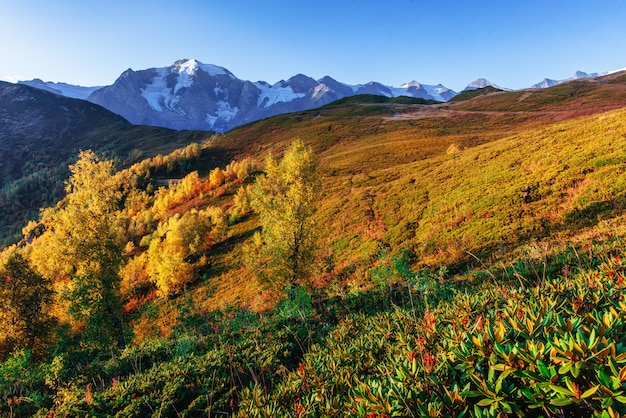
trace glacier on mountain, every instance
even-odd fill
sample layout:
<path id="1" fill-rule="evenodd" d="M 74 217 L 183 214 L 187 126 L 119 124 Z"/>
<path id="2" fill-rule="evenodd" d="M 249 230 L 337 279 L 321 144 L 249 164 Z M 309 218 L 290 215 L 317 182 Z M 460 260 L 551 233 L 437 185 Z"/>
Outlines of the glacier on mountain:
<path id="1" fill-rule="evenodd" d="M 263 82 L 256 82 L 254 84 L 261 92 L 257 100 L 257 106 L 267 108 L 279 102 L 290 102 L 296 99 L 305 97 L 306 93 L 295 93 L 291 86 L 285 86 L 281 83 L 277 83 L 273 85 Z"/>
<path id="2" fill-rule="evenodd" d="M 207 114 L 205 120 L 212 130 L 216 128 L 218 121 L 226 122 L 230 122 L 236 116 L 240 109 L 237 108 L 232 108 L 230 104 L 224 101 L 221 101 L 217 103 L 218 110 L 212 114 Z"/>
<path id="3" fill-rule="evenodd" d="M 171 105 L 174 97 L 168 88 L 166 79 L 168 74 L 167 68 L 160 68 L 156 70 L 157 75 L 152 80 L 152 82 L 141 89 L 141 94 L 149 105 L 155 110 L 159 112 L 164 111 L 164 106 L 169 109 L 171 109 Z"/>

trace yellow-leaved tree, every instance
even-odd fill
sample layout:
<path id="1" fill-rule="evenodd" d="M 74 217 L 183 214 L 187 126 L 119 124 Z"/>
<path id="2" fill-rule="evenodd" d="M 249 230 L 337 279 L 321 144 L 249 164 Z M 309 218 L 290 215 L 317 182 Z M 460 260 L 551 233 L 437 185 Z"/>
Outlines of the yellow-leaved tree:
<path id="1" fill-rule="evenodd" d="M 200 211 L 193 209 L 181 215 L 176 214 L 160 224 L 151 238 L 148 251 L 148 271 L 151 281 L 156 285 L 158 294 L 163 297 L 180 292 L 186 285 L 194 280 L 196 269 L 199 265 L 193 258 L 200 258 L 200 254 L 222 239 L 225 234 L 227 225 L 224 213 L 220 208 L 211 207 Z"/>
<path id="2" fill-rule="evenodd" d="M 292 287 L 309 272 L 312 265 L 315 247 L 313 218 L 321 189 L 321 183 L 317 170 L 317 160 L 311 148 L 306 146 L 301 140 L 295 140 L 289 146 L 280 162 L 276 161 L 272 155 L 268 156 L 265 163 L 265 173 L 258 177 L 250 194 L 250 202 L 253 209 L 259 214 L 262 226 L 261 240 L 255 239 L 260 245 L 260 254 L 269 268 L 269 280 L 280 286 Z"/>
<path id="3" fill-rule="evenodd" d="M 91 150 L 80 152 L 78 161 L 70 166 L 71 176 L 66 185 L 67 198 L 55 208 L 46 211 L 42 216 L 47 229 L 30 255 L 33 262 L 46 277 L 59 280 L 65 276 L 71 278 L 63 292 L 63 298 L 68 302 L 70 314 L 76 319 L 84 322 L 84 342 L 92 347 L 107 348 L 116 340 L 118 348 L 125 348 L 119 289 L 120 281 L 119 272 L 123 259 L 123 248 L 126 243 L 123 220 L 120 209 L 121 185 L 114 175 L 113 161 L 100 159 Z"/>
<path id="4" fill-rule="evenodd" d="M 0 363 L 9 352 L 18 349 L 29 349 L 40 355 L 42 354 L 46 345 L 48 336 L 54 324 L 50 311 L 53 293 L 50 281 L 33 271 L 28 263 L 20 253 L 16 252 L 10 256 L 5 265 L 0 268 L 0 324 Z"/>

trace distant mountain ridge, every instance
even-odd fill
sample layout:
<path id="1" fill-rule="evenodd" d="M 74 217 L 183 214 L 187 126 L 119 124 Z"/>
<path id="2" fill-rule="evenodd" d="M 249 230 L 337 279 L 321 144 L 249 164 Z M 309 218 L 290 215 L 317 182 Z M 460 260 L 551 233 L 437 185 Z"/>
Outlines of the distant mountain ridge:
<path id="1" fill-rule="evenodd" d="M 398 87 L 388 86 L 374 81 L 364 84 L 352 85 L 340 82 L 328 76 L 317 80 L 302 74 L 272 84 L 262 81 L 253 82 L 239 79 L 225 68 L 191 59 L 177 61 L 171 66 L 134 71 L 128 68 L 111 86 L 97 87 L 83 87 L 62 83 L 44 82 L 38 79 L 18 82 L 68 97 L 83 99 L 97 104 L 125 118 L 133 124 L 163 127 L 179 130 L 193 129 L 226 132 L 238 126 L 279 114 L 308 110 L 345 97 L 362 94 L 380 95 L 390 98 L 404 96 L 446 102 L 455 97 L 458 93 L 440 84 L 426 85 L 413 80 Z M 573 77 L 563 80 L 545 79 L 531 88 L 546 88 L 570 80 L 600 76 L 608 73 L 585 73 L 578 70 Z M 498 86 L 484 78 L 480 78 L 467 85 L 464 92 L 489 87 L 506 91 L 511 89 Z"/>
<path id="2" fill-rule="evenodd" d="M 96 90 L 102 88 L 102 86 L 88 87 L 84 87 L 65 83 L 45 82 L 40 79 L 34 79 L 29 81 L 21 81 L 17 84 L 22 84 L 48 91 L 60 95 L 71 98 L 75 98 L 85 100 Z"/>
<path id="3" fill-rule="evenodd" d="M 531 88 L 548 88 L 564 82 L 580 79 L 597 77 L 609 74 L 608 72 L 598 73 L 586 73 L 581 71 L 577 71 L 572 77 L 565 79 L 561 80 L 557 80 L 551 79 L 546 78 L 540 82 L 531 86 Z"/>
<path id="4" fill-rule="evenodd" d="M 406 96 L 444 102 L 458 94 L 442 85 L 427 85 L 412 81 L 399 87 L 393 87 L 374 82 L 356 85 L 342 83 L 328 76 L 317 80 L 302 74 L 271 84 L 263 81 L 253 82 L 239 79 L 225 68 L 192 60 L 178 60 L 172 66 L 135 71 L 129 68 L 111 85 L 89 91 L 85 88 L 70 89 L 68 84 L 45 83 L 40 80 L 25 81 L 20 83 L 72 97 L 82 94 L 84 99 L 97 104 L 123 117 L 132 123 L 178 129 L 194 129 L 224 132 L 237 126 L 279 114 L 306 110 L 321 106 L 344 97 L 361 94 L 372 94 L 390 97 Z"/>

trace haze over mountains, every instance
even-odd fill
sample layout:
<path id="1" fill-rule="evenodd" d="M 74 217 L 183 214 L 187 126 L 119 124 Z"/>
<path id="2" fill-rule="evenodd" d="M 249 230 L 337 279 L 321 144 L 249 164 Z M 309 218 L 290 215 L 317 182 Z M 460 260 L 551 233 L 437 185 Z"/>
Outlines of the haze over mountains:
<path id="1" fill-rule="evenodd" d="M 241 125 L 275 115 L 306 110 L 324 105 L 338 99 L 360 94 L 371 94 L 392 97 L 404 96 L 445 102 L 456 96 L 456 92 L 440 84 L 428 86 L 413 80 L 398 87 L 388 86 L 374 81 L 364 84 L 352 85 L 340 82 L 328 76 L 317 80 L 302 74 L 272 84 L 262 81 L 253 82 L 239 79 L 227 69 L 193 60 L 180 60 L 168 67 L 154 68 L 136 71 L 128 68 L 111 86 L 97 87 L 83 87 L 62 83 L 45 82 L 37 79 L 20 83 L 69 97 L 83 99 L 98 104 L 135 124 L 165 127 L 179 130 L 194 129 L 224 132 Z M 490 86 L 503 90 L 507 90 L 481 78 L 469 84 L 465 90 L 470 90 Z M 548 87 L 566 80 L 546 80 L 532 87 Z M 589 74 L 577 72 L 573 78 L 594 77 L 597 73 Z"/>

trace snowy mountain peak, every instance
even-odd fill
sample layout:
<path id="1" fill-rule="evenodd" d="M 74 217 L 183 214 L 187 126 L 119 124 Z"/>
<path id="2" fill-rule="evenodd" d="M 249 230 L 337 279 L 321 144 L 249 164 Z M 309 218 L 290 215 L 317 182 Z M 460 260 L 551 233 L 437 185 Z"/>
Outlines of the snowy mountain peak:
<path id="1" fill-rule="evenodd" d="M 484 78 L 479 78 L 466 85 L 468 86 L 464 89 L 465 91 L 470 90 L 474 90 L 487 87 L 490 86 L 500 90 L 507 90 L 495 84 Z"/>
<path id="2" fill-rule="evenodd" d="M 194 76 L 198 69 L 200 64 L 197 60 L 193 59 L 191 60 L 180 60 L 175 62 L 174 67 L 179 74 L 184 73 L 190 76 Z"/>
<path id="3" fill-rule="evenodd" d="M 608 74 L 609 73 L 586 73 L 582 71 L 576 71 L 572 77 L 566 79 L 560 80 L 555 80 L 546 78 L 542 82 L 535 84 L 530 87 L 535 88 L 546 88 L 551 87 L 564 82 L 580 79 L 590 78 L 597 77 Z"/>
<path id="4" fill-rule="evenodd" d="M 407 88 L 414 87 L 419 89 L 419 88 L 423 86 L 418 82 L 414 80 L 411 81 L 406 83 L 405 83 L 400 86 L 402 88 Z"/>
<path id="5" fill-rule="evenodd" d="M 576 79 L 593 77 L 598 76 L 598 73 L 595 73 L 589 74 L 585 72 L 580 71 L 576 71 L 573 78 Z"/>
<path id="6" fill-rule="evenodd" d="M 560 83 L 560 81 L 555 80 L 546 78 L 539 83 L 538 83 L 531 86 L 533 88 L 548 88 Z"/>
<path id="7" fill-rule="evenodd" d="M 176 61 L 172 67 L 174 71 L 178 72 L 180 74 L 184 73 L 190 76 L 196 75 L 197 71 L 200 70 L 212 76 L 227 75 L 227 76 L 234 77 L 232 73 L 224 68 L 215 65 L 209 64 L 204 64 L 197 60 L 193 59 L 184 59 Z"/>

